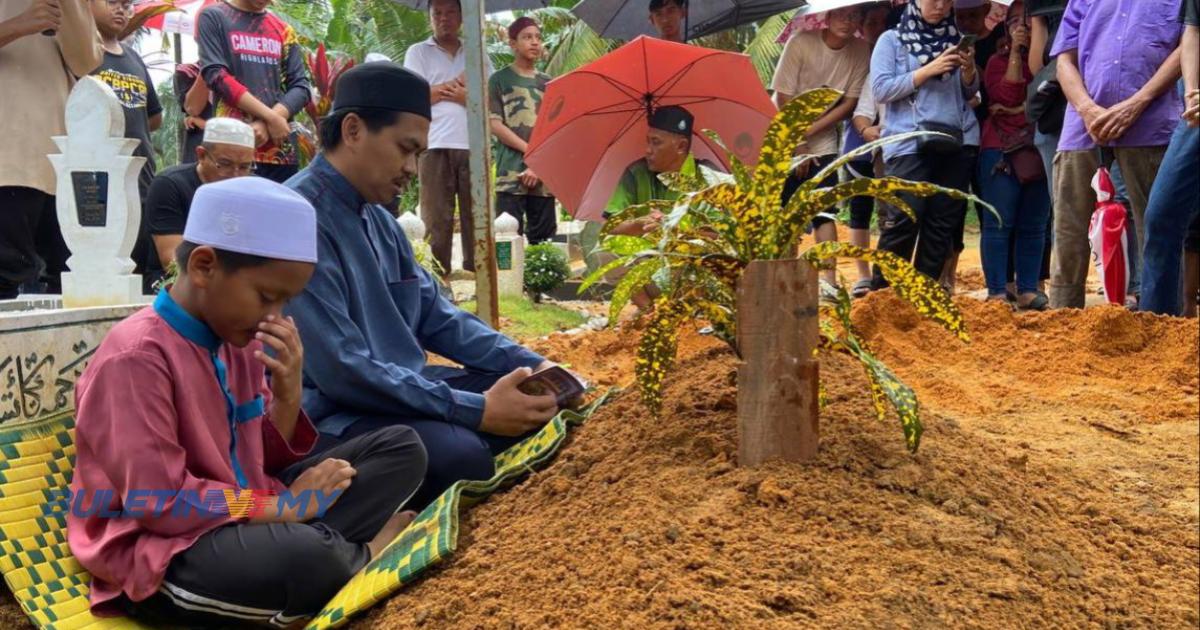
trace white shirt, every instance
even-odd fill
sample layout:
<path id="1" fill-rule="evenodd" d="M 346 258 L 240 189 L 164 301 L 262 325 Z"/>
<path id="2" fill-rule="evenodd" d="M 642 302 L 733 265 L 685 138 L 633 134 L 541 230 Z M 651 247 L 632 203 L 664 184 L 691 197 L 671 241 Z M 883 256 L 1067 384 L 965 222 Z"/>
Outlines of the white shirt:
<path id="1" fill-rule="evenodd" d="M 422 77 L 432 85 L 449 82 L 465 73 L 465 43 L 461 44 L 453 56 L 431 38 L 410 46 L 405 55 L 404 66 Z M 466 107 L 457 103 L 444 100 L 432 105 L 432 117 L 428 138 L 428 149 L 469 149 Z M 486 76 L 490 76 L 493 71 L 491 62 L 485 54 Z"/>

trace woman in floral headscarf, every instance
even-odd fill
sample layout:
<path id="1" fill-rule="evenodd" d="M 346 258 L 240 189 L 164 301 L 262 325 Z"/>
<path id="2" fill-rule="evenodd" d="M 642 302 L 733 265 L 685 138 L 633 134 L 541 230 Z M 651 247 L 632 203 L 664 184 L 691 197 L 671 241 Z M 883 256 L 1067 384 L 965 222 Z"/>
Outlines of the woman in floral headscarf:
<path id="1" fill-rule="evenodd" d="M 963 146 L 979 146 L 979 124 L 968 104 L 979 90 L 979 76 L 971 47 L 958 48 L 961 39 L 953 16 L 953 0 L 912 0 L 907 6 L 897 28 L 882 35 L 872 55 L 870 81 L 875 100 L 885 105 L 883 137 L 917 131 L 939 132 L 935 135 L 903 140 L 884 146 L 885 174 L 915 181 L 922 181 L 965 191 L 970 183 L 970 161 Z M 905 198 L 917 215 L 916 222 L 896 208 L 886 208 L 880 221 L 881 231 L 878 247 L 913 260 L 917 270 L 936 280 L 940 278 L 947 258 L 952 254 L 958 217 L 965 211 L 964 202 L 940 195 L 926 198 Z M 877 269 L 872 280 L 876 289 L 887 285 Z"/>

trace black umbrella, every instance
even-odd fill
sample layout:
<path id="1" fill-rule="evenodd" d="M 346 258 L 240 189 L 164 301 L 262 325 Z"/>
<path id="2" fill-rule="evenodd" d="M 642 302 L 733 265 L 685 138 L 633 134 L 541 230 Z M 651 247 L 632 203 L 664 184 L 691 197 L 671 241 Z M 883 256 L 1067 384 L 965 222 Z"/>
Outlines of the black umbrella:
<path id="1" fill-rule="evenodd" d="M 485 5 L 485 12 L 492 13 L 514 10 L 528 10 L 545 8 L 548 4 L 549 0 L 483 0 Z M 392 0 L 395 2 L 407 7 L 423 11 L 429 10 L 429 0 Z M 470 1 L 480 1 L 478 0 L 467 0 Z"/>
<path id="2" fill-rule="evenodd" d="M 687 39 L 692 39 L 757 21 L 804 5 L 806 0 L 690 0 L 688 4 L 687 23 Z M 584 0 L 571 10 L 602 37 L 615 39 L 630 40 L 640 35 L 657 36 L 649 21 L 649 0 Z"/>

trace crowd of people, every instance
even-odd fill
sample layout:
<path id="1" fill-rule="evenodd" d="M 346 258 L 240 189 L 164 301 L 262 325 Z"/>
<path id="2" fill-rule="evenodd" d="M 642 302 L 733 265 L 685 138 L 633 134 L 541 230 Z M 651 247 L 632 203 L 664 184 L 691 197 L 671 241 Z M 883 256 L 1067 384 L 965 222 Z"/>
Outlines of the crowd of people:
<path id="1" fill-rule="evenodd" d="M 184 163 L 157 172 L 148 133 L 161 122 L 162 108 L 139 55 L 119 40 L 131 15 L 129 0 L 30 0 L 0 4 L 0 102 L 12 134 L 0 157 L 0 299 L 24 290 L 53 291 L 68 255 L 57 226 L 49 137 L 63 133 L 63 109 L 72 80 L 90 74 L 109 85 L 125 109 L 127 133 L 147 160 L 140 182 L 144 217 L 139 264 L 151 279 L 174 262 L 179 276 L 147 307 L 113 327 L 77 382 L 74 497 L 108 491 L 112 510 L 149 491 L 160 499 L 154 511 L 127 519 L 70 511 L 67 540 L 92 577 L 93 611 L 188 624 L 250 622 L 284 627 L 313 614 L 425 507 L 459 479 L 488 479 L 495 455 L 540 429 L 561 408 L 554 396 L 526 394 L 521 381 L 553 364 L 452 305 L 435 276 L 421 266 L 388 206 L 417 178 L 435 257 L 449 271 L 455 211 L 470 206 L 461 5 L 455 0 L 430 1 L 431 38 L 411 46 L 402 65 L 384 59 L 358 65 L 340 77 L 330 112 L 318 122 L 321 152 L 300 170 L 292 121 L 312 91 L 295 34 L 262 0 L 227 0 L 203 10 L 196 25 L 201 60 L 175 73 L 192 149 Z M 1135 306 L 1174 315 L 1196 300 L 1200 103 L 1196 0 L 1016 0 L 1005 23 L 988 27 L 988 0 L 912 0 L 908 4 L 866 3 L 829 11 L 821 28 L 798 32 L 787 42 L 770 86 L 778 107 L 813 87 L 834 87 L 843 97 L 810 127 L 779 203 L 836 158 L 879 138 L 901 138 L 851 162 L 841 178 L 889 175 L 976 193 L 997 211 L 979 211 L 988 297 L 1024 309 L 1084 306 L 1093 175 L 1109 165 L 1133 220 L 1129 248 L 1136 258 Z M 507 29 L 515 61 L 490 75 L 488 91 L 496 157 L 496 207 L 517 217 L 530 241 L 548 240 L 556 231 L 554 194 L 524 160 L 548 78 L 536 68 L 543 49 L 538 23 L 522 16 Z M 865 246 L 877 210 L 880 248 L 914 261 L 918 271 L 952 288 L 969 210 L 966 202 L 941 195 L 910 200 L 916 217 L 860 199 L 849 206 L 851 242 Z M 605 216 L 633 204 L 676 196 L 657 175 L 699 167 L 691 149 L 698 122 L 684 106 L 647 111 L 646 153 L 619 178 Z M 265 491 L 266 503 L 248 518 L 190 503 L 205 492 Z M 682 40 L 687 0 L 649 0 L 647 18 L 665 39 Z M 308 491 L 332 496 L 332 506 L 316 518 L 288 499 Z M 817 241 L 837 239 L 838 208 L 829 208 L 811 226 Z M 886 286 L 883 276 L 862 266 L 852 290 L 858 297 Z M 663 218 L 655 213 L 614 227 L 617 234 L 646 234 Z M 463 367 L 427 365 L 433 352 Z M 470 212 L 459 212 L 464 240 L 471 235 Z"/>

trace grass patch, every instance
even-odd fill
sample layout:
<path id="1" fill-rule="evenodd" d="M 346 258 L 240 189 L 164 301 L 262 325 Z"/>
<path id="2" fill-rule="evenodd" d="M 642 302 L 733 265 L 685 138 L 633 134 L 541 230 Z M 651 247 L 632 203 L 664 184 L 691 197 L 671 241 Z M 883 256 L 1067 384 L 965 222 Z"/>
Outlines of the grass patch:
<path id="1" fill-rule="evenodd" d="M 504 297 L 499 300 L 502 331 L 510 336 L 527 338 L 543 336 L 555 332 L 578 327 L 587 321 L 584 316 L 574 311 L 551 304 L 536 304 L 525 298 Z M 476 309 L 476 302 L 472 300 L 459 304 L 461 309 L 474 313 Z"/>

